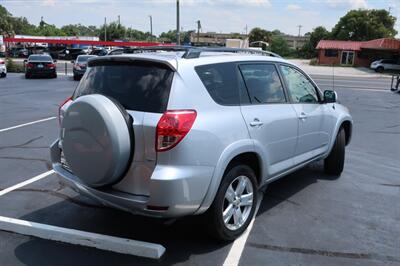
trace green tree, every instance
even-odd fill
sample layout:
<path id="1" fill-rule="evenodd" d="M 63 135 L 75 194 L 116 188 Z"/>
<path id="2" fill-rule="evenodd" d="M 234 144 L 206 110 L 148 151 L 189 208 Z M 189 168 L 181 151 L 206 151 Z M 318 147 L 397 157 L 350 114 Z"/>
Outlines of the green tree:
<path id="1" fill-rule="evenodd" d="M 0 5 L 0 35 L 9 35 L 7 36 L 14 34 L 13 29 L 11 21 L 11 15 L 4 7 Z"/>
<path id="2" fill-rule="evenodd" d="M 71 36 L 97 36 L 99 35 L 99 31 L 96 26 L 85 26 L 81 24 L 70 24 L 62 27 L 61 29 L 66 35 Z"/>
<path id="3" fill-rule="evenodd" d="M 11 17 L 11 20 L 10 20 L 15 34 L 30 35 L 37 35 L 37 27 L 34 25 L 29 23 L 26 17 Z"/>
<path id="4" fill-rule="evenodd" d="M 108 24 L 107 25 L 106 27 L 107 41 L 122 40 L 127 38 L 127 36 L 129 36 L 127 29 L 122 25 L 117 22 L 112 22 Z M 104 30 L 105 26 L 104 25 L 99 29 L 98 34 L 100 40 L 104 40 Z"/>
<path id="5" fill-rule="evenodd" d="M 42 21 L 41 22 L 38 28 L 37 29 L 36 35 L 43 36 L 64 36 L 66 35 L 62 30 L 51 24 L 47 24 L 46 22 Z"/>
<path id="6" fill-rule="evenodd" d="M 397 32 L 394 27 L 396 21 L 396 17 L 390 15 L 388 11 L 382 9 L 378 9 L 366 10 L 358 9 L 360 10 L 353 10 L 349 11 L 346 15 L 342 17 L 332 30 L 332 38 L 335 39 L 342 40 L 365 41 L 380 38 L 392 38 L 396 36 Z"/>
<path id="7" fill-rule="evenodd" d="M 329 39 L 330 37 L 330 33 L 325 27 L 321 26 L 314 28 L 312 32 L 306 34 L 309 38 L 309 39 L 300 50 L 299 52 L 302 57 L 309 58 L 315 57 L 317 56 L 317 52 L 316 47 L 319 41 L 325 39 Z"/>
<path id="8" fill-rule="evenodd" d="M 267 49 L 282 56 L 286 56 L 290 54 L 290 52 L 291 52 L 287 42 L 281 35 L 273 35 L 272 39 L 271 39 L 269 48 Z"/>
<path id="9" fill-rule="evenodd" d="M 269 43 L 271 41 L 272 37 L 273 34 L 271 32 L 264 29 L 262 29 L 258 27 L 256 27 L 251 30 L 249 34 L 249 41 L 250 43 L 258 41 L 267 42 Z"/>
<path id="10" fill-rule="evenodd" d="M 159 41 L 170 43 L 175 43 L 177 42 L 176 33 L 177 33 L 176 30 L 169 30 L 168 32 L 164 32 L 160 34 L 159 39 Z M 180 34 L 180 40 L 181 44 L 188 43 L 190 42 L 190 36 L 194 31 L 195 30 L 192 30 L 188 31 L 181 31 Z"/>

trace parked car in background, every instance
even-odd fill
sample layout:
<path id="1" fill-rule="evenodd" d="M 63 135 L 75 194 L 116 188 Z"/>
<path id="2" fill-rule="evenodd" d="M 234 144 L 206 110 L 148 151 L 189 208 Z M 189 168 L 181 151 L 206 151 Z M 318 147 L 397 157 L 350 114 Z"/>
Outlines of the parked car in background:
<path id="1" fill-rule="evenodd" d="M 84 50 L 80 48 L 68 48 L 63 50 L 58 53 L 58 59 L 67 60 L 74 60 L 80 55 L 84 55 L 86 54 Z"/>
<path id="2" fill-rule="evenodd" d="M 98 57 L 95 55 L 79 55 L 76 60 L 71 62 L 73 65 L 73 76 L 74 80 L 78 80 L 82 77 L 85 72 L 87 68 L 87 63 L 90 58 Z"/>
<path id="3" fill-rule="evenodd" d="M 89 68 L 74 92 L 59 108 L 60 130 L 59 138 L 51 146 L 51 157 L 53 168 L 63 182 L 82 194 L 92 198 L 105 205 L 138 214 L 169 218 L 203 214 L 204 225 L 214 237 L 225 240 L 233 240 L 242 234 L 251 221 L 257 206 L 259 189 L 276 180 L 314 161 L 324 160 L 325 173 L 339 177 L 344 167 L 345 147 L 351 141 L 352 119 L 347 108 L 337 102 L 336 92 L 329 90 L 322 92 L 311 78 L 300 68 L 274 54 L 250 55 L 247 49 L 243 55 L 221 49 L 187 50 L 177 47 L 182 50 L 175 52 L 152 53 L 108 56 L 91 59 L 88 63 Z"/>
<path id="4" fill-rule="evenodd" d="M 93 49 L 90 53 L 90 55 L 104 56 L 108 54 L 109 51 L 106 49 L 101 48 L 99 49 Z"/>
<path id="5" fill-rule="evenodd" d="M 0 77 L 2 78 L 7 76 L 7 70 L 5 58 L 2 58 L 0 55 Z"/>
<path id="6" fill-rule="evenodd" d="M 117 48 L 112 50 L 107 54 L 109 55 L 113 55 L 128 54 L 132 54 L 138 49 L 132 48 Z"/>
<path id="7" fill-rule="evenodd" d="M 400 73 L 400 60 L 390 59 L 380 59 L 382 60 L 378 60 L 371 63 L 370 68 L 375 70 L 377 72 L 381 73 L 385 71 L 399 71 Z"/>
<path id="8" fill-rule="evenodd" d="M 28 49 L 19 47 L 13 47 L 15 48 L 11 48 L 8 53 L 10 57 L 25 58 L 29 56 L 29 52 Z"/>
<path id="9" fill-rule="evenodd" d="M 55 78 L 57 77 L 56 66 L 56 60 L 54 60 L 48 55 L 30 55 L 28 59 L 24 61 L 25 63 L 25 78 L 28 79 L 34 77 L 48 77 Z"/>

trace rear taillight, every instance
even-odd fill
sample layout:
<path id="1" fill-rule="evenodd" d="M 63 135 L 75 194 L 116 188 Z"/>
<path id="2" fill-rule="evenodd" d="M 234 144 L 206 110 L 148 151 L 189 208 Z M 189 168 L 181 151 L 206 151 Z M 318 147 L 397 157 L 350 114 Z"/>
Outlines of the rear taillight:
<path id="1" fill-rule="evenodd" d="M 33 68 L 35 66 L 31 63 L 28 63 L 27 66 L 27 68 Z"/>
<path id="2" fill-rule="evenodd" d="M 48 66 L 46 67 L 51 68 L 55 68 L 55 64 L 54 63 L 50 63 L 46 65 Z"/>
<path id="3" fill-rule="evenodd" d="M 62 115 L 61 111 L 62 111 L 63 106 L 69 102 L 72 101 L 72 97 L 69 97 L 63 101 L 60 105 L 58 111 L 58 115 L 59 123 L 61 126 Z"/>
<path id="4" fill-rule="evenodd" d="M 0 61 L 0 65 L 2 65 L 6 63 L 4 61 Z"/>
<path id="5" fill-rule="evenodd" d="M 174 147 L 185 137 L 192 127 L 192 126 L 195 121 L 197 114 L 195 110 L 175 110 L 171 111 L 166 111 L 162 116 L 159 121 L 157 125 L 156 134 L 156 151 L 159 152 L 166 151 Z"/>

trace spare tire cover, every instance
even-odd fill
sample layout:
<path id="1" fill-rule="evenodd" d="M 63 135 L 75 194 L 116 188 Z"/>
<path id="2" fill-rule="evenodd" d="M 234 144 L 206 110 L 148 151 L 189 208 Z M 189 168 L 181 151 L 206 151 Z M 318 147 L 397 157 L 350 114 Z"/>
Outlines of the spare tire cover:
<path id="1" fill-rule="evenodd" d="M 131 157 L 131 143 L 130 130 L 124 115 L 116 104 L 112 100 L 105 96 L 97 94 L 78 97 L 67 109 L 61 125 L 62 129 L 62 147 L 66 161 L 74 174 L 84 183 L 90 186 L 97 187 L 112 184 L 120 180 L 127 168 Z"/>

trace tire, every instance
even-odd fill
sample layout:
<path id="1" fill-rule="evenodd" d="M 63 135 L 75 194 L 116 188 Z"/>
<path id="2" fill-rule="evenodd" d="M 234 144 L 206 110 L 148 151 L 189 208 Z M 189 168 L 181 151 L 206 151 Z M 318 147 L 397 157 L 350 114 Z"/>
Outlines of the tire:
<path id="1" fill-rule="evenodd" d="M 385 72 L 384 71 L 384 67 L 380 66 L 376 68 L 376 72 L 381 73 Z"/>
<path id="2" fill-rule="evenodd" d="M 339 177 L 343 171 L 345 158 L 345 132 L 343 128 L 342 127 L 339 131 L 332 149 L 329 155 L 325 160 L 324 163 L 324 167 L 325 173 Z"/>
<path id="3" fill-rule="evenodd" d="M 25 73 L 25 79 L 30 79 L 31 77 L 31 75 L 27 73 Z"/>
<path id="4" fill-rule="evenodd" d="M 51 78 L 57 78 L 57 73 L 54 73 Z"/>
<path id="5" fill-rule="evenodd" d="M 236 164 L 225 173 L 220 186 L 213 203 L 204 215 L 206 220 L 207 230 L 210 235 L 218 240 L 231 241 L 240 236 L 246 229 L 253 218 L 257 203 L 257 189 L 258 187 L 254 171 L 249 166 L 242 164 Z M 241 195 L 248 195 L 252 192 L 252 198 L 251 205 L 237 207 L 237 204 L 241 204 L 237 197 L 233 202 L 229 201 L 226 197 L 228 189 L 232 186 L 232 192 L 238 192 L 238 185 L 241 179 L 246 180 L 247 184 Z M 235 215 L 238 208 L 243 215 L 244 222 L 235 225 Z M 229 219 L 226 224 L 223 217 L 224 209 L 227 212 L 230 205 L 232 211 Z"/>
<path id="6" fill-rule="evenodd" d="M 80 78 L 76 75 L 74 75 L 73 78 L 74 81 L 78 81 L 79 79 Z"/>

